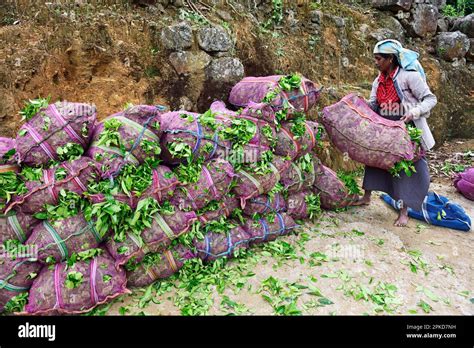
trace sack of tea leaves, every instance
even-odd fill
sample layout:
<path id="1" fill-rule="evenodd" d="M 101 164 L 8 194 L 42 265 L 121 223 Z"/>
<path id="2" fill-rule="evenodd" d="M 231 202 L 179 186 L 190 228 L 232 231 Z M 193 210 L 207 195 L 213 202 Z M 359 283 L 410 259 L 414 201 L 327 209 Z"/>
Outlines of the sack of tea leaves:
<path id="1" fill-rule="evenodd" d="M 318 216 L 321 211 L 320 208 L 320 200 L 318 195 L 310 191 L 303 191 L 295 193 L 289 194 L 287 201 L 287 214 L 293 218 L 298 220 L 311 219 L 311 220 Z"/>
<path id="2" fill-rule="evenodd" d="M 204 261 L 212 261 L 222 257 L 230 258 L 234 256 L 234 252 L 239 249 L 248 248 L 250 236 L 243 228 L 236 223 L 233 223 L 226 232 L 221 231 L 213 232 L 211 227 L 205 235 L 203 240 L 194 240 L 194 246 L 197 252 L 197 256 Z"/>
<path id="3" fill-rule="evenodd" d="M 392 121 L 384 118 L 372 110 L 363 99 L 354 94 L 349 94 L 333 105 L 324 108 L 322 122 L 333 144 L 343 153 L 347 153 L 351 159 L 369 166 L 387 170 L 392 169 L 396 163 L 405 160 L 415 160 L 418 155 L 417 147 L 411 138 L 404 123 L 399 121 Z"/>
<path id="4" fill-rule="evenodd" d="M 295 161 L 292 161 L 290 167 L 286 171 L 282 173 L 281 177 L 280 182 L 286 190 L 290 193 L 294 193 L 299 192 L 303 190 L 307 190 L 311 189 L 314 183 L 315 179 L 315 173 L 316 171 L 315 166 L 320 162 L 314 160 L 315 156 L 310 154 L 307 154 Z"/>
<path id="5" fill-rule="evenodd" d="M 276 193 L 272 195 L 268 194 L 262 195 L 252 198 L 247 201 L 244 209 L 243 210 L 244 214 L 251 217 L 256 213 L 259 214 L 264 214 L 274 212 L 279 212 L 286 211 L 287 207 L 285 200 L 282 194 Z"/>
<path id="6" fill-rule="evenodd" d="M 10 138 L 0 137 L 0 165 L 9 164 L 15 164 L 16 162 L 16 140 L 12 138 Z"/>
<path id="7" fill-rule="evenodd" d="M 313 185 L 314 193 L 319 194 L 321 205 L 324 209 L 336 209 L 345 207 L 350 204 L 355 200 L 356 196 L 350 193 L 344 182 L 340 180 L 335 172 L 321 163 L 315 156 L 314 158 L 315 164 L 315 180 Z"/>
<path id="8" fill-rule="evenodd" d="M 187 248 L 179 244 L 177 246 L 158 253 L 152 253 L 145 255 L 141 263 L 135 264 L 130 262 L 125 267 L 127 271 L 128 286 L 133 287 L 143 287 L 148 285 L 159 279 L 163 279 L 168 277 L 179 271 L 182 268 L 185 261 L 196 256 Z"/>
<path id="9" fill-rule="evenodd" d="M 126 163 L 131 163 L 137 165 L 143 163 L 147 157 L 158 161 L 161 151 L 160 145 L 161 129 L 161 112 L 157 106 L 147 105 L 136 105 L 109 116 L 96 125 L 94 130 L 92 142 L 87 152 L 87 156 L 93 159 L 99 163 L 103 177 L 108 177 L 117 175 L 121 167 Z"/>
<path id="10" fill-rule="evenodd" d="M 214 200 L 218 201 L 224 198 L 231 188 L 231 184 L 235 175 L 231 164 L 223 159 L 214 159 L 202 164 L 197 163 L 186 166 L 177 167 L 179 172 L 176 177 L 181 181 L 182 185 L 178 187 L 170 201 L 174 205 L 178 207 L 182 210 L 198 210 L 203 208 L 210 202 Z"/>
<path id="11" fill-rule="evenodd" d="M 139 202 L 132 218 L 133 229 L 128 230 L 122 237 L 112 236 L 108 239 L 105 245 L 109 252 L 115 260 L 117 265 L 123 265 L 133 258 L 136 262 L 140 262 L 146 254 L 160 252 L 168 247 L 172 241 L 188 231 L 197 219 L 195 211 L 184 212 L 169 204 L 161 206 L 149 199 L 144 199 Z M 142 228 L 139 227 L 142 223 Z"/>
<path id="12" fill-rule="evenodd" d="M 232 191 L 241 199 L 241 206 L 245 209 L 246 202 L 252 198 L 265 194 L 271 191 L 280 180 L 282 174 L 284 174 L 291 164 L 291 161 L 286 160 L 281 157 L 274 156 L 270 153 L 266 153 L 269 155 L 262 161 L 241 166 L 239 170 L 236 171 L 236 184 Z"/>
<path id="13" fill-rule="evenodd" d="M 16 212 L 15 210 L 11 210 L 6 214 L 0 214 L 0 246 L 7 240 L 17 240 L 23 244 L 30 235 L 32 230 L 39 221 L 30 214 L 26 214 L 21 212 Z"/>
<path id="14" fill-rule="evenodd" d="M 465 172 L 459 173 L 458 173 L 454 179 L 454 185 L 459 192 L 466 198 L 474 201 L 474 166 L 473 168 L 469 168 L 464 171 Z"/>
<path id="15" fill-rule="evenodd" d="M 200 222 L 204 223 L 224 217 L 229 217 L 236 209 L 240 209 L 240 202 L 238 198 L 231 194 L 227 194 L 221 201 L 214 200 L 210 202 L 203 208 L 197 211 L 197 217 Z"/>
<path id="16" fill-rule="evenodd" d="M 88 183 L 98 180 L 99 174 L 95 162 L 87 157 L 82 157 L 70 162 L 61 162 L 58 166 L 43 170 L 42 176 L 35 178 L 38 180 L 31 180 L 24 182 L 28 192 L 16 197 L 14 201 L 9 206 L 7 211 L 15 207 L 25 213 L 33 214 L 42 210 L 45 205 L 56 205 L 65 192 L 70 192 L 81 195 L 88 190 Z"/>
<path id="17" fill-rule="evenodd" d="M 261 217 L 257 217 L 249 218 L 242 227 L 250 236 L 250 244 L 253 245 L 275 240 L 279 236 L 285 235 L 296 229 L 298 226 L 290 215 L 283 213 L 269 213 Z"/>
<path id="18" fill-rule="evenodd" d="M 98 247 L 105 237 L 100 235 L 95 228 L 94 223 L 86 221 L 82 213 L 80 213 L 74 216 L 53 221 L 44 220 L 34 227 L 31 234 L 25 243 L 25 245 L 33 246 L 38 248 L 37 258 L 39 262 L 48 264 L 61 262 L 72 256 L 74 253 L 78 253 L 93 249 Z"/>
<path id="19" fill-rule="evenodd" d="M 299 117 L 294 119 L 294 120 L 283 122 L 281 127 L 277 135 L 277 139 L 275 151 L 277 155 L 290 157 L 293 160 L 310 153 L 316 144 L 316 139 L 318 132 L 318 123 L 311 121 L 307 121 L 303 118 Z"/>
<path id="20" fill-rule="evenodd" d="M 9 257 L 7 254 L 7 257 L 3 257 L 0 261 L 0 312 L 3 312 L 7 303 L 13 298 L 26 292 L 28 292 L 35 278 L 43 266 L 38 262 L 32 261 L 26 257 Z"/>
<path id="21" fill-rule="evenodd" d="M 258 103 L 265 102 L 271 105 L 275 111 L 277 111 L 288 108 L 288 116 L 295 112 L 306 112 L 315 105 L 319 98 L 321 89 L 313 82 L 301 76 L 297 75 L 284 76 L 282 75 L 272 75 L 274 76 L 254 77 L 246 77 L 236 84 L 232 89 L 229 98 L 229 102 L 238 107 L 244 107 L 249 106 L 250 102 Z"/>
<path id="22" fill-rule="evenodd" d="M 55 161 L 62 161 L 65 151 L 70 152 L 74 151 L 79 156 L 84 153 L 89 145 L 96 120 L 96 108 L 92 105 L 81 103 L 57 102 L 39 110 L 39 112 L 22 126 L 19 131 L 16 138 L 16 148 L 19 164 L 31 166 L 37 166 L 45 164 L 52 160 Z"/>
<path id="23" fill-rule="evenodd" d="M 89 259 L 78 261 L 72 264 L 64 262 L 58 263 L 51 267 L 44 267 L 30 288 L 28 303 L 25 307 L 25 314 L 42 315 L 51 314 L 55 315 L 62 314 L 79 314 L 88 312 L 98 305 L 105 303 L 123 294 L 130 293 L 126 286 L 127 281 L 125 271 L 121 268 L 116 268 L 112 257 L 104 251 L 101 255 Z"/>

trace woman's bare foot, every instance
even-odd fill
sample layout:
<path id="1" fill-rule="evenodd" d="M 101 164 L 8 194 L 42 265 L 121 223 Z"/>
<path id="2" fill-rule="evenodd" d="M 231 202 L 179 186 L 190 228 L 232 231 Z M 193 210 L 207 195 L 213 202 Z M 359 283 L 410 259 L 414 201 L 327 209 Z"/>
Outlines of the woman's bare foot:
<path id="1" fill-rule="evenodd" d="M 407 211 L 407 208 L 402 208 L 400 211 L 399 216 L 395 222 L 394 223 L 395 226 L 399 227 L 403 227 L 407 225 L 409 219 Z"/>
<path id="2" fill-rule="evenodd" d="M 357 197 L 359 198 L 355 200 L 351 203 L 351 205 L 356 206 L 369 205 L 370 203 L 370 197 L 366 198 L 365 196 L 361 197 Z"/>
<path id="3" fill-rule="evenodd" d="M 371 191 L 365 191 L 365 193 L 363 197 L 361 198 L 359 197 L 351 203 L 351 205 L 356 206 L 369 205 L 370 203 L 370 201 Z"/>

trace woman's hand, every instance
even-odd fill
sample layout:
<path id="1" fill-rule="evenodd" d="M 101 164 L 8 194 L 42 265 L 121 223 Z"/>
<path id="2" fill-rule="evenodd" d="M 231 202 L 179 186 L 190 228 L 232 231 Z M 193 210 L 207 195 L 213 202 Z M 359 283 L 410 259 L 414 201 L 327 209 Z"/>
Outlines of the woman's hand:
<path id="1" fill-rule="evenodd" d="M 399 120 L 404 122 L 407 123 L 408 123 L 412 121 L 413 121 L 413 115 L 412 115 L 409 113 L 408 113 Z"/>

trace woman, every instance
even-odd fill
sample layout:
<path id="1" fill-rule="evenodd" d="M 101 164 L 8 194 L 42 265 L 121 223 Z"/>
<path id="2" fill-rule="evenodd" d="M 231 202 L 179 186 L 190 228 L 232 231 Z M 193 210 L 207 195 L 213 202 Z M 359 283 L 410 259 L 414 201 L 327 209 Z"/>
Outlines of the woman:
<path id="1" fill-rule="evenodd" d="M 373 84 L 369 102 L 371 108 L 385 118 L 397 121 L 399 120 L 416 127 L 422 130 L 421 146 L 424 151 L 430 150 L 436 144 L 426 121 L 429 116 L 431 109 L 437 104 L 437 98 L 430 90 L 426 82 L 423 69 L 417 59 L 418 53 L 404 48 L 397 40 L 385 40 L 379 42 L 375 45 L 374 52 L 375 63 L 380 72 Z M 387 193 L 396 200 L 401 208 L 394 226 L 405 226 L 408 221 L 408 207 L 421 212 L 422 203 L 428 192 L 430 180 L 429 171 L 426 159 L 423 157 L 414 164 L 416 171 L 409 178 L 403 171 L 398 178 L 384 170 L 366 166 L 363 184 L 366 194 L 354 205 L 366 205 L 370 203 L 370 195 L 373 190 L 382 191 Z"/>

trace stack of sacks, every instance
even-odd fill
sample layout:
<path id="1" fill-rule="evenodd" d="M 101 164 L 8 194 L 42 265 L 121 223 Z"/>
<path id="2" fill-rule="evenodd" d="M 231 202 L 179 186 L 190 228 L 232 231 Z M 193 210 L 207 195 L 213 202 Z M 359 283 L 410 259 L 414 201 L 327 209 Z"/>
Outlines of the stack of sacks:
<path id="1" fill-rule="evenodd" d="M 16 141 L 10 140 L 0 141 L 3 164 L 12 166 L 11 157 L 18 161 L 19 167 L 10 167 L 0 174 L 12 188 L 9 192 L 0 191 L 0 199 L 4 200 L 4 215 L 0 215 L 1 239 L 11 253 L 0 273 L 0 280 L 7 286 L 0 289 L 0 307 L 21 302 L 19 296 L 29 290 L 29 299 L 23 313 L 32 314 L 85 313 L 98 305 L 130 291 L 126 287 L 144 286 L 178 272 L 187 260 L 198 258 L 207 262 L 223 257 L 231 259 L 236 251 L 276 239 L 297 229 L 299 221 L 317 217 L 320 205 L 329 208 L 344 206 L 350 199 L 347 190 L 330 169 L 323 166 L 311 151 L 316 145 L 318 123 L 306 120 L 306 113 L 319 97 L 319 90 L 314 83 L 298 75 L 243 79 L 234 87 L 230 99 L 240 110 L 232 111 L 221 101 L 215 101 L 207 112 L 200 114 L 184 111 L 161 112 L 159 107 L 145 105 L 133 106 L 110 116 L 95 126 L 95 107 L 71 102 L 69 110 L 64 103 L 56 103 L 43 109 L 22 127 Z M 12 255 L 23 248 L 34 251 L 28 255 Z M 29 139 L 20 147 L 17 140 L 27 134 Z"/>

